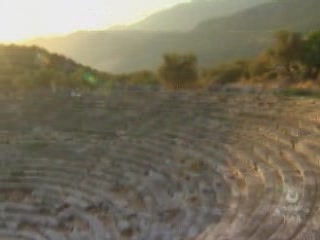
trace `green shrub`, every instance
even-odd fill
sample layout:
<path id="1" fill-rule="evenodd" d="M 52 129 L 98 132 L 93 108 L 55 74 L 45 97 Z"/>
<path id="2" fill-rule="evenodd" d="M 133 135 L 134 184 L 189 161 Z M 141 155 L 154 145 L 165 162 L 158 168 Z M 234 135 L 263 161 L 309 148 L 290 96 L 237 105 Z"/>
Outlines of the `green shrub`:
<path id="1" fill-rule="evenodd" d="M 263 76 L 263 78 L 269 80 L 273 80 L 277 79 L 278 75 L 278 73 L 274 71 L 269 71 L 271 72 L 266 72 Z"/>
<path id="2" fill-rule="evenodd" d="M 249 73 L 250 77 L 253 77 L 265 75 L 270 69 L 268 65 L 265 62 L 257 60 L 252 62 L 251 63 L 249 67 Z"/>
<path id="3" fill-rule="evenodd" d="M 307 77 L 316 78 L 318 74 L 319 72 L 320 74 L 320 31 L 316 32 L 312 32 L 306 35 L 306 37 L 304 40 L 304 46 L 303 50 L 302 61 L 307 67 L 308 72 L 307 73 Z"/>
<path id="4" fill-rule="evenodd" d="M 158 71 L 159 77 L 162 84 L 166 87 L 172 89 L 178 89 L 191 88 L 197 85 L 198 79 L 198 73 L 197 60 L 195 56 L 191 54 L 180 55 L 176 54 L 165 54 L 164 57 L 164 62 L 160 67 Z"/>
<path id="5" fill-rule="evenodd" d="M 127 75 L 126 78 L 126 82 L 125 84 L 129 86 L 136 85 L 146 85 L 151 86 L 149 85 L 154 85 L 158 84 L 158 80 L 156 76 L 153 72 L 149 71 L 138 71 L 140 72 L 135 72 Z"/>
<path id="6" fill-rule="evenodd" d="M 247 64 L 242 63 L 238 62 L 233 62 L 235 63 L 221 65 L 217 67 L 210 70 L 207 70 L 205 74 L 204 75 L 208 82 L 216 84 L 225 84 L 234 83 L 240 80 L 244 77 L 247 77 L 248 70 L 247 68 Z"/>
<path id="7" fill-rule="evenodd" d="M 316 91 L 313 91 L 309 89 L 293 88 L 290 88 L 281 90 L 277 93 L 278 96 L 293 97 L 301 97 L 316 98 L 320 98 L 320 92 Z"/>

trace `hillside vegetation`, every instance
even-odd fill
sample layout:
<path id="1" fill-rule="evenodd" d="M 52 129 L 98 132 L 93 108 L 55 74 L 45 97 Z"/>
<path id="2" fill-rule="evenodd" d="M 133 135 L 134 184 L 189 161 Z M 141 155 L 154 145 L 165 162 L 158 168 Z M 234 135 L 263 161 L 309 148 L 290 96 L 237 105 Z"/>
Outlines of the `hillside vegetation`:
<path id="1" fill-rule="evenodd" d="M 136 82 L 153 85 L 157 82 L 152 72 L 144 71 L 136 72 L 128 74 L 121 74 L 117 75 L 98 71 L 90 67 L 79 64 L 63 55 L 53 54 L 39 47 L 29 47 L 14 45 L 0 45 L 0 84 L 1 88 L 12 89 L 28 89 L 38 87 L 50 88 L 55 91 L 58 88 L 96 89 L 104 89 L 119 85 L 126 86 L 135 85 Z"/>
<path id="2" fill-rule="evenodd" d="M 163 63 L 158 70 L 159 79 L 162 84 L 168 88 L 175 89 L 184 88 L 209 88 L 217 86 L 234 84 L 247 85 L 259 85 L 265 87 L 287 88 L 291 87 L 319 89 L 320 83 L 320 31 L 314 31 L 303 34 L 298 32 L 292 32 L 285 30 L 274 32 L 273 43 L 270 48 L 263 49 L 256 57 L 249 59 L 240 59 L 209 68 L 204 68 L 198 67 L 196 55 L 190 54 L 164 54 Z"/>
<path id="3" fill-rule="evenodd" d="M 306 33 L 292 32 L 283 30 L 273 33 L 273 42 L 270 48 L 266 48 L 254 57 L 249 59 L 241 59 L 206 68 L 199 66 L 197 55 L 190 53 L 185 54 L 174 52 L 163 54 L 163 63 L 158 65 L 157 71 L 150 71 L 144 70 L 136 72 L 117 74 L 105 73 L 77 63 L 61 55 L 50 53 L 38 47 L 8 46 L 0 46 L 0 85 L 7 88 L 16 88 L 23 89 L 35 87 L 49 87 L 54 90 L 60 87 L 64 87 L 84 89 L 109 89 L 115 86 L 119 86 L 128 88 L 139 86 L 149 86 L 158 88 L 160 84 L 169 89 L 190 89 L 209 88 L 228 84 L 253 85 L 282 88 L 294 87 L 303 88 L 318 88 L 320 81 L 320 30 Z"/>

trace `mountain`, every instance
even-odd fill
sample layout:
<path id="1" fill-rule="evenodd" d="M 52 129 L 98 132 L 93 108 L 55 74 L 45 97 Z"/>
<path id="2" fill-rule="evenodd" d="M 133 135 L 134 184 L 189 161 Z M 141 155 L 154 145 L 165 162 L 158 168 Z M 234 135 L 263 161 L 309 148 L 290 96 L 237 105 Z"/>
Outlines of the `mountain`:
<path id="1" fill-rule="evenodd" d="M 155 13 L 143 20 L 139 22 L 128 27 L 128 29 L 133 30 L 156 31 L 190 31 L 200 23 L 211 18 L 217 18 L 230 15 L 236 12 L 259 5 L 270 0 L 195 0 L 185 3 L 179 4 L 173 7 Z"/>
<path id="2" fill-rule="evenodd" d="M 273 0 L 273 1 L 266 3 L 254 8 L 239 12 L 229 17 L 224 17 L 217 19 L 213 19 L 205 21 L 197 26 L 196 31 L 224 31 L 226 30 L 231 31 L 275 31 L 283 29 L 298 31 L 309 31 L 320 27 L 319 9 L 320 5 L 320 1 L 316 0 L 308 0 L 304 1 L 298 0 Z"/>
<path id="3" fill-rule="evenodd" d="M 90 32 L 79 32 L 66 37 L 37 40 L 29 42 L 46 48 L 52 51 L 62 53 L 75 59 L 83 64 L 93 66 L 98 69 L 115 72 L 132 71 L 143 69 L 155 69 L 160 63 L 163 54 L 167 52 L 193 52 L 198 56 L 200 65 L 205 67 L 240 58 L 252 57 L 264 48 L 270 46 L 274 32 L 280 29 L 286 29 L 298 31 L 307 31 L 320 29 L 320 22 L 318 10 L 320 6 L 320 0 L 275 0 L 238 12 L 228 17 L 216 18 L 205 21 L 192 30 L 185 32 L 170 32 L 131 30 Z"/>
<path id="4" fill-rule="evenodd" d="M 36 45 L 48 49 L 53 52 L 63 54 L 72 58 L 85 65 L 93 66 L 94 68 L 105 71 L 110 71 L 120 73 L 124 71 L 128 72 L 155 67 L 161 60 L 161 56 L 164 52 L 171 51 L 176 51 L 180 43 L 183 39 L 183 34 L 175 33 L 136 31 L 112 31 L 81 32 L 75 33 L 65 37 L 38 39 L 26 42 L 27 45 Z"/>

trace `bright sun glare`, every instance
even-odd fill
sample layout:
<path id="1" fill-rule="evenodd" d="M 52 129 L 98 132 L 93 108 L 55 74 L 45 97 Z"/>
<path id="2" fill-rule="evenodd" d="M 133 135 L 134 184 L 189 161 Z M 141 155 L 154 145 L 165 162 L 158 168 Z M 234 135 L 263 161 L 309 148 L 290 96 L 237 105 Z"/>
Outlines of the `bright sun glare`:
<path id="1" fill-rule="evenodd" d="M 185 2 L 185 0 L 93 0 L 76 0 L 78 1 L 65 0 L 0 0 L 0 41 L 15 41 L 39 36 L 63 34 L 79 30 L 83 30 L 104 29 L 110 26 L 120 24 L 127 24 L 145 16 L 150 12 L 181 2 Z"/>

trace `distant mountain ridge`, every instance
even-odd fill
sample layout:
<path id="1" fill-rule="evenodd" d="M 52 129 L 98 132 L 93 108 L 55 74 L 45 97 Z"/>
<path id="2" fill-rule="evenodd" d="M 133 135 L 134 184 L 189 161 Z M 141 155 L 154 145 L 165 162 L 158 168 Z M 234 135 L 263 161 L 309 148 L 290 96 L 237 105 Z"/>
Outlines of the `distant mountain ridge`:
<path id="1" fill-rule="evenodd" d="M 285 29 L 296 31 L 307 31 L 320 29 L 320 21 L 319 14 L 320 0 L 274 0 L 221 18 L 214 18 L 204 21 L 192 30 L 186 32 L 129 30 L 90 32 L 83 32 L 70 35 L 66 37 L 32 41 L 28 44 L 35 44 L 71 57 L 81 63 L 92 66 L 100 70 L 118 72 L 127 72 L 145 69 L 155 69 L 160 63 L 163 54 L 167 52 L 193 52 L 198 56 L 200 65 L 205 67 L 214 65 L 235 59 L 252 57 L 262 49 L 271 44 L 273 33 L 278 30 Z"/>
<path id="2" fill-rule="evenodd" d="M 176 5 L 176 6 L 158 12 L 137 23 L 127 27 L 128 30 L 158 31 L 190 31 L 203 21 L 213 18 L 217 18 L 221 17 L 228 16 L 242 10 L 250 8 L 262 4 L 271 0 L 193 0 L 193 1 Z"/>
<path id="3" fill-rule="evenodd" d="M 309 31 L 315 28 L 320 28 L 320 22 L 319 13 L 320 1 L 316 0 L 273 0 L 257 7 L 248 9 L 240 12 L 228 17 L 224 17 L 217 19 L 211 19 L 203 22 L 197 26 L 196 30 L 205 31 L 225 30 L 234 31 L 238 30 L 247 31 L 274 31 L 284 29 L 296 31 Z"/>

